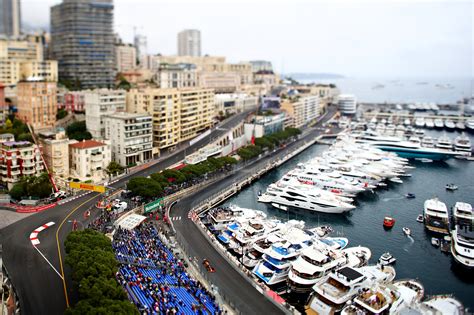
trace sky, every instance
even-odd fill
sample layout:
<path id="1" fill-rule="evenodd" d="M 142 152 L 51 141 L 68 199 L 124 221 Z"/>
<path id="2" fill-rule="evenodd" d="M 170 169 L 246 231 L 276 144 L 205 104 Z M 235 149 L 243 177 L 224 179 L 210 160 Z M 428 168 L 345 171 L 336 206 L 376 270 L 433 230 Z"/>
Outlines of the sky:
<path id="1" fill-rule="evenodd" d="M 228 61 L 234 62 L 261 59 L 272 61 L 276 71 L 281 73 L 300 72 L 336 73 L 352 77 L 389 78 L 474 77 L 474 1 L 466 0 L 265 0 L 115 0 L 115 29 L 125 42 L 133 42 L 134 26 L 137 32 L 146 35 L 148 39 L 148 53 L 170 55 L 177 53 L 177 33 L 183 29 L 194 28 L 201 30 L 203 54 L 226 56 Z M 62 0 L 22 0 L 23 23 L 33 27 L 44 27 L 49 25 L 49 8 Z"/>

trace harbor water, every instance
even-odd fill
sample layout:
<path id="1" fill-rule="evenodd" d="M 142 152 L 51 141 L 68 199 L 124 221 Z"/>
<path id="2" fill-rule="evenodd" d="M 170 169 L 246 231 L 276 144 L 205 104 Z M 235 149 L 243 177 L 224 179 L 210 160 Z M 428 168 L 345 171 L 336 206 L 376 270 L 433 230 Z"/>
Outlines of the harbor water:
<path id="1" fill-rule="evenodd" d="M 468 202 L 474 205 L 474 162 L 453 159 L 443 162 L 424 163 L 419 161 L 411 161 L 410 165 L 417 167 L 409 171 L 413 177 L 403 179 L 403 184 L 389 183 L 388 187 L 376 189 L 375 193 L 365 192 L 357 196 L 356 209 L 345 215 L 332 215 L 304 210 L 292 209 L 288 212 L 276 209 L 270 205 L 257 202 L 257 193 L 265 191 L 268 185 L 278 180 L 299 163 L 305 162 L 327 150 L 329 146 L 316 144 L 286 163 L 262 177 L 259 181 L 255 182 L 227 201 L 226 204 L 234 204 L 241 207 L 261 210 L 267 213 L 268 217 L 276 217 L 284 221 L 291 219 L 304 220 L 308 228 L 320 225 L 331 225 L 335 231 L 333 235 L 346 236 L 349 240 L 349 246 L 363 245 L 372 249 L 372 257 L 370 263 L 375 264 L 381 255 L 388 250 L 397 260 L 395 266 L 397 273 L 397 279 L 410 278 L 417 278 L 425 285 L 425 295 L 444 294 L 453 294 L 471 310 L 474 310 L 474 270 L 468 270 L 456 264 L 450 254 L 444 253 L 431 244 L 431 234 L 424 229 L 424 225 L 416 221 L 417 216 L 423 212 L 424 201 L 436 196 L 450 208 L 458 201 Z M 382 225 L 385 216 L 392 216 L 396 221 L 394 228 L 386 231 Z M 451 192 L 445 189 L 446 183 L 454 183 L 459 186 L 458 190 Z M 431 130 L 426 133 L 436 138 L 441 136 L 442 132 Z M 403 226 L 411 229 L 412 235 L 408 238 L 402 231 Z M 414 193 L 417 198 L 409 199 L 405 198 L 405 193 Z M 460 133 L 447 131 L 448 136 L 453 139 Z M 474 137 L 470 137 L 474 144 Z"/>

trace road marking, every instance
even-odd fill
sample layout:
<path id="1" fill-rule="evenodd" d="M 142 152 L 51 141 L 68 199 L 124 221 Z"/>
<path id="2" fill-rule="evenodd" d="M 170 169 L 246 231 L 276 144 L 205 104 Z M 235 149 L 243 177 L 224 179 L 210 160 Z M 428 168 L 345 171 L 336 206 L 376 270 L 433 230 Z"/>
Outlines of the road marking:
<path id="1" fill-rule="evenodd" d="M 46 261 L 51 267 L 58 275 L 63 281 L 64 279 L 62 275 L 61 277 L 61 275 L 58 271 L 52 264 L 44 255 L 35 245 L 34 247 L 38 252 Z M 39 244 L 39 241 L 38 242 Z"/>
<path id="2" fill-rule="evenodd" d="M 62 278 L 64 293 L 65 294 L 66 306 L 69 307 L 69 301 L 67 291 L 67 287 L 64 274 L 64 269 L 62 261 L 61 251 L 59 241 L 59 232 L 62 226 L 71 215 L 81 207 L 95 198 L 101 197 L 101 193 L 97 195 L 92 197 L 85 201 L 70 212 L 68 214 L 62 221 L 58 227 L 57 231 L 56 232 L 56 238 L 58 253 L 60 263 L 60 267 Z"/>
<path id="3" fill-rule="evenodd" d="M 39 245 L 40 243 L 39 239 L 38 238 L 38 234 L 42 231 L 55 224 L 54 222 L 49 222 L 39 227 L 33 231 L 30 235 L 30 240 L 33 246 Z"/>

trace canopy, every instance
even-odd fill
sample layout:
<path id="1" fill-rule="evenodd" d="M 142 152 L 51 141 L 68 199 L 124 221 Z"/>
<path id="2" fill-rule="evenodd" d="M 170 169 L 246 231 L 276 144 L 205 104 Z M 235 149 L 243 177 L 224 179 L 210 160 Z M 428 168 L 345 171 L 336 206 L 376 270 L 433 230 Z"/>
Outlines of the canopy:
<path id="1" fill-rule="evenodd" d="M 146 220 L 146 217 L 144 216 L 133 213 L 124 216 L 115 222 L 114 225 L 127 230 L 132 230 Z"/>

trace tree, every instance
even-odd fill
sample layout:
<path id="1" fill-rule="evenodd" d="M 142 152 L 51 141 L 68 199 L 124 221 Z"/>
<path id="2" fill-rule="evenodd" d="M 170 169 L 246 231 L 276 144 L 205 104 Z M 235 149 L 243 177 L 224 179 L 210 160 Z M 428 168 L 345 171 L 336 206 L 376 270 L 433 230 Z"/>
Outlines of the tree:
<path id="1" fill-rule="evenodd" d="M 25 184 L 24 182 L 20 182 L 16 184 L 15 184 L 9 192 L 9 194 L 13 199 L 17 200 L 21 200 L 22 197 L 26 195 L 26 189 Z"/>
<path id="2" fill-rule="evenodd" d="M 147 198 L 151 198 L 156 197 L 161 195 L 163 190 L 159 183 L 150 178 L 140 177 L 135 177 L 130 180 L 127 184 L 127 189 L 131 190 L 134 195 L 138 195 Z"/>
<path id="3" fill-rule="evenodd" d="M 120 74 L 118 79 L 119 81 L 119 82 L 116 87 L 117 89 L 121 89 L 130 90 L 131 86 L 130 82 L 121 74 Z"/>
<path id="4" fill-rule="evenodd" d="M 31 134 L 29 133 L 21 133 L 19 136 L 18 134 L 17 141 L 26 141 L 33 142 L 33 139 Z"/>
<path id="5" fill-rule="evenodd" d="M 124 171 L 124 167 L 118 163 L 114 161 L 111 161 L 105 170 L 106 172 L 109 176 L 114 175 L 116 175 L 121 173 Z"/>
<path id="6" fill-rule="evenodd" d="M 70 139 L 74 139 L 78 141 L 87 140 L 92 139 L 92 136 L 87 130 L 85 121 L 78 121 L 80 122 L 75 122 L 68 126 L 67 125 L 66 132 L 67 134 Z"/>
<path id="7" fill-rule="evenodd" d="M 7 129 L 12 129 L 13 125 L 10 119 L 7 119 L 5 123 L 6 130 Z"/>
<path id="8" fill-rule="evenodd" d="M 67 111 L 63 109 L 59 109 L 56 115 L 56 119 L 59 120 L 65 118 L 68 114 L 68 112 Z"/>

